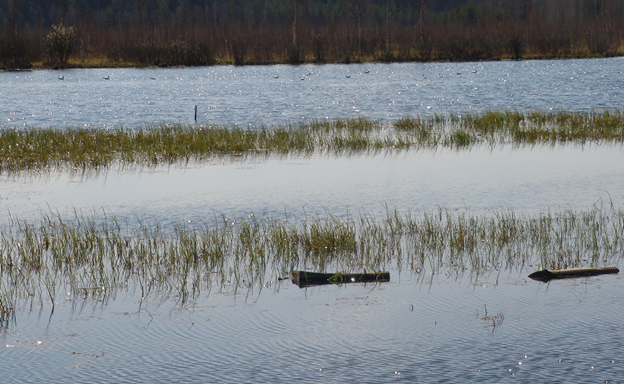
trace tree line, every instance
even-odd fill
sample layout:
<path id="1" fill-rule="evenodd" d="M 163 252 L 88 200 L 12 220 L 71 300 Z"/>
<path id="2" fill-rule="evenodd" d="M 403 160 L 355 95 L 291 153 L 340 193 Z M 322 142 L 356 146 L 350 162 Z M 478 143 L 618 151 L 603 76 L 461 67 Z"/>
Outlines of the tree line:
<path id="1" fill-rule="evenodd" d="M 613 19 L 624 16 L 624 5 L 621 0 L 122 0 L 1 0 L 0 5 L 0 28 L 25 28 L 30 29 L 49 28 L 54 24 L 87 25 L 98 28 L 115 27 L 138 27 L 151 28 L 174 27 L 190 24 L 212 25 L 249 24 L 253 27 L 260 28 L 275 24 L 290 24 L 296 12 L 302 23 L 311 23 L 315 25 L 329 25 L 344 22 L 345 18 L 358 19 L 363 23 L 380 25 L 390 21 L 404 26 L 416 24 L 424 17 L 429 21 L 456 21 L 473 23 L 482 20 L 511 18 L 517 20 L 525 20 L 536 17 L 551 22 L 573 22 L 608 15 Z M 425 7 L 425 15 L 420 14 Z"/>
<path id="2" fill-rule="evenodd" d="M 624 1 L 620 0 L 123 0 L 0 0 L 0 65 L 7 68 L 26 67 L 36 64 L 57 66 L 62 65 L 188 65 L 321 62 L 384 61 L 478 60 L 509 58 L 610 56 L 622 54 L 624 38 Z M 52 52 L 52 33 L 67 39 L 68 54 L 59 55 Z"/>

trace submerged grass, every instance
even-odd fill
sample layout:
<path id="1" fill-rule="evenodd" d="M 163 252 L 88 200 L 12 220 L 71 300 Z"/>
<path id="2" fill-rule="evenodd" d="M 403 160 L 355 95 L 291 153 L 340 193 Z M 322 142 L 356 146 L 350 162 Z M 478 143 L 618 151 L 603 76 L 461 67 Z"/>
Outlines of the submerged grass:
<path id="1" fill-rule="evenodd" d="M 477 145 L 506 145 L 606 142 L 624 143 L 624 112 L 611 110 L 585 112 L 544 112 L 492 111 L 479 114 L 459 114 L 424 116 L 406 116 L 387 126 L 378 121 L 366 119 L 318 120 L 305 123 L 272 127 L 262 126 L 243 128 L 220 126 L 197 126 L 178 124 L 161 124 L 149 125 L 139 129 L 35 128 L 0 130 L 0 172 L 5 174 L 33 170 L 59 169 L 79 171 L 104 169 L 116 163 L 128 165 L 151 166 L 209 159 L 217 157 L 249 155 L 296 154 L 316 152 L 335 153 L 432 148 L 465 148 Z"/>
<path id="2" fill-rule="evenodd" d="M 364 270 L 379 271 L 389 268 L 413 270 L 417 273 L 446 271 L 479 275 L 505 270 L 602 266 L 618 263 L 624 253 L 624 209 L 597 207 L 586 211 L 567 210 L 559 212 L 544 211 L 530 216 L 511 211 L 500 211 L 477 214 L 467 211 L 440 210 L 416 216 L 389 210 L 380 218 L 364 214 L 340 218 L 329 213 L 295 222 L 266 217 L 259 219 L 252 215 L 242 220 L 219 219 L 200 227 L 190 227 L 180 224 L 167 232 L 156 221 L 144 221 L 132 229 L 122 225 L 113 217 L 85 217 L 77 215 L 69 220 L 57 215 L 43 215 L 39 223 L 13 219 L 0 233 L 0 328 L 10 320 L 19 301 L 54 303 L 58 292 L 69 292 L 76 298 L 100 297 L 124 289 L 140 289 L 142 298 L 154 294 L 176 297 L 183 302 L 215 287 L 235 292 L 239 289 L 251 289 L 290 275 L 292 270 L 355 272 Z"/>

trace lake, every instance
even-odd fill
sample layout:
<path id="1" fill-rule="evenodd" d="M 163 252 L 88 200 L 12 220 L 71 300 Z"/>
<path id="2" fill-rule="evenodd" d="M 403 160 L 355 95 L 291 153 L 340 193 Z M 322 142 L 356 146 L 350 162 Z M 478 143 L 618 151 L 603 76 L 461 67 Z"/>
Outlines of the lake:
<path id="1" fill-rule="evenodd" d="M 622 108 L 624 104 L 624 58 L 613 59 L 460 63 L 328 65 L 175 68 L 169 69 L 83 69 L 56 71 L 0 72 L 0 126 L 77 126 L 106 127 L 122 125 L 131 127 L 164 122 L 194 123 L 194 107 L 198 106 L 198 123 L 235 125 L 284 124 L 313 119 L 357 117 L 361 116 L 389 121 L 408 115 L 494 110 L 511 108 L 522 111 L 541 110 L 581 110 Z"/>
<path id="2" fill-rule="evenodd" d="M 207 283 L 199 295 L 183 302 L 174 290 L 161 289 L 144 296 L 141 282 L 131 276 L 124 286 L 83 294 L 73 291 L 66 277 L 61 278 L 54 299 L 22 297 L 11 324 L 0 329 L 0 376 L 5 383 L 44 382 L 202 382 L 239 383 L 272 382 L 539 382 L 621 382 L 624 375 L 623 276 L 611 275 L 540 283 L 527 278 L 538 264 L 480 272 L 447 268 L 435 271 L 387 262 L 392 277 L 389 283 L 332 285 L 301 288 L 267 270 L 267 279 L 236 286 L 231 281 Z M 362 214 L 382 218 L 388 209 L 417 216 L 441 209 L 486 216 L 509 211 L 530 215 L 571 210 L 585 211 L 598 206 L 624 208 L 624 148 L 620 145 L 592 143 L 582 145 L 475 147 L 464 149 L 389 151 L 368 154 L 233 158 L 152 168 L 114 166 L 98 173 L 74 174 L 53 171 L 0 176 L 0 227 L 10 228 L 9 216 L 36 222 L 49 212 L 70 219 L 75 215 L 114 215 L 130 229 L 145 220 L 158 222 L 166 232 L 181 222 L 193 227 L 226 215 L 233 221 L 253 215 L 296 221 L 329 213 L 339 218 Z M 236 125 L 283 124 L 318 118 L 367 117 L 390 122 L 406 114 L 462 113 L 510 108 L 524 111 L 614 109 L 623 108 L 623 58 L 592 60 L 467 63 L 228 67 L 154 69 L 99 69 L 0 73 L 0 114 L 3 128 L 34 126 L 136 127 L 163 122 L 194 123 L 194 105 L 198 105 L 198 123 Z M 0 293 L 12 290 L 5 280 L 0 280 Z M 623 252 L 603 256 L 619 262 Z"/>

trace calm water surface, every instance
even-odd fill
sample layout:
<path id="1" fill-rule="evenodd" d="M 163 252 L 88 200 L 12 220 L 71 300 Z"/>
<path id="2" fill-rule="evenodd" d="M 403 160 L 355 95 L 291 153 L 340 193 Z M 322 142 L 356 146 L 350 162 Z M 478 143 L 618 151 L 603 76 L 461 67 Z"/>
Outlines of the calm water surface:
<path id="1" fill-rule="evenodd" d="M 5 383 L 115 382 L 220 382 L 224 383 L 297 382 L 571 382 L 624 383 L 623 277 L 616 275 L 541 283 L 525 278 L 535 267 L 480 276 L 414 271 L 391 265 L 392 282 L 379 285 L 326 286 L 301 289 L 284 280 L 237 291 L 206 288 L 198 298 L 183 305 L 173 297 L 154 293 L 145 300 L 132 284 L 105 297 L 77 298 L 59 286 L 53 314 L 49 300 L 19 307 L 14 325 L 0 332 L 0 382 Z M 56 212 L 69 218 L 75 212 L 113 214 L 133 225 L 141 218 L 155 219 L 168 228 L 181 221 L 202 222 L 224 215 L 243 217 L 250 214 L 300 218 L 311 215 L 384 214 L 386 207 L 416 214 L 443 207 L 480 213 L 510 209 L 528 213 L 552 209 L 589 209 L 596 204 L 624 205 L 624 150 L 621 145 L 591 145 L 581 146 L 475 148 L 465 151 L 414 151 L 342 156 L 252 158 L 146 169 L 112 169 L 98 174 L 76 175 L 57 173 L 0 176 L 0 216 L 3 226 L 10 216 L 39 220 L 41 213 Z M 155 121 L 192 122 L 194 104 L 199 106 L 199 123 L 247 124 L 292 122 L 306 119 L 363 116 L 391 121 L 401 115 L 475 111 L 504 108 L 581 110 L 623 107 L 623 59 L 433 64 L 224 67 L 163 69 L 109 69 L 0 73 L 0 126 L 138 126 Z M 484 316 L 500 316 L 496 325 Z"/>
<path id="2" fill-rule="evenodd" d="M 365 117 L 391 121 L 407 114 L 411 115 L 513 108 L 523 111 L 559 109 L 572 111 L 608 108 L 622 108 L 624 104 L 624 58 L 613 59 L 464 63 L 327 65 L 175 68 L 163 69 L 82 69 L 58 71 L 0 72 L 0 126 L 140 126 L 148 123 L 173 122 L 192 123 L 194 119 L 194 105 L 198 105 L 198 122 L 246 125 L 263 123 L 270 125 L 319 118 Z"/>
<path id="3" fill-rule="evenodd" d="M 139 218 L 153 218 L 167 225 L 182 221 L 212 221 L 215 216 L 227 215 L 231 218 L 240 218 L 250 214 L 302 218 L 306 215 L 324 214 L 325 210 L 339 216 L 363 212 L 383 216 L 386 206 L 404 212 L 429 212 L 438 208 L 482 210 L 511 208 L 530 212 L 549 207 L 553 209 L 572 208 L 586 209 L 601 199 L 621 206 L 624 202 L 624 147 L 603 145 L 505 148 L 474 148 L 468 151 L 448 150 L 354 155 L 349 157 L 323 156 L 258 159 L 198 164 L 165 168 L 107 172 L 83 177 L 64 174 L 36 175 L 29 174 L 0 179 L 0 212 L 22 218 L 39 217 L 41 213 L 58 213 L 70 217 L 77 211 L 86 214 L 103 211 L 129 221 Z"/>

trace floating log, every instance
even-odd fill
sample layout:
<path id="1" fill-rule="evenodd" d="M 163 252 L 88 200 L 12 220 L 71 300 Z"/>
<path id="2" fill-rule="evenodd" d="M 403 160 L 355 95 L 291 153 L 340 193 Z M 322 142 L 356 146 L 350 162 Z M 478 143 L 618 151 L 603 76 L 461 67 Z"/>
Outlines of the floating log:
<path id="1" fill-rule="evenodd" d="M 615 267 L 607 267 L 603 268 L 585 268 L 575 269 L 553 270 L 546 270 L 546 269 L 532 273 L 527 277 L 537 280 L 544 281 L 548 281 L 552 279 L 573 278 L 578 277 L 593 276 L 605 274 L 615 274 L 619 273 L 619 269 Z"/>
<path id="2" fill-rule="evenodd" d="M 301 287 L 303 286 L 327 284 L 338 284 L 358 282 L 390 282 L 390 272 L 352 273 L 321 273 L 301 271 L 293 271 L 292 275 L 293 279 L 293 283 Z"/>

